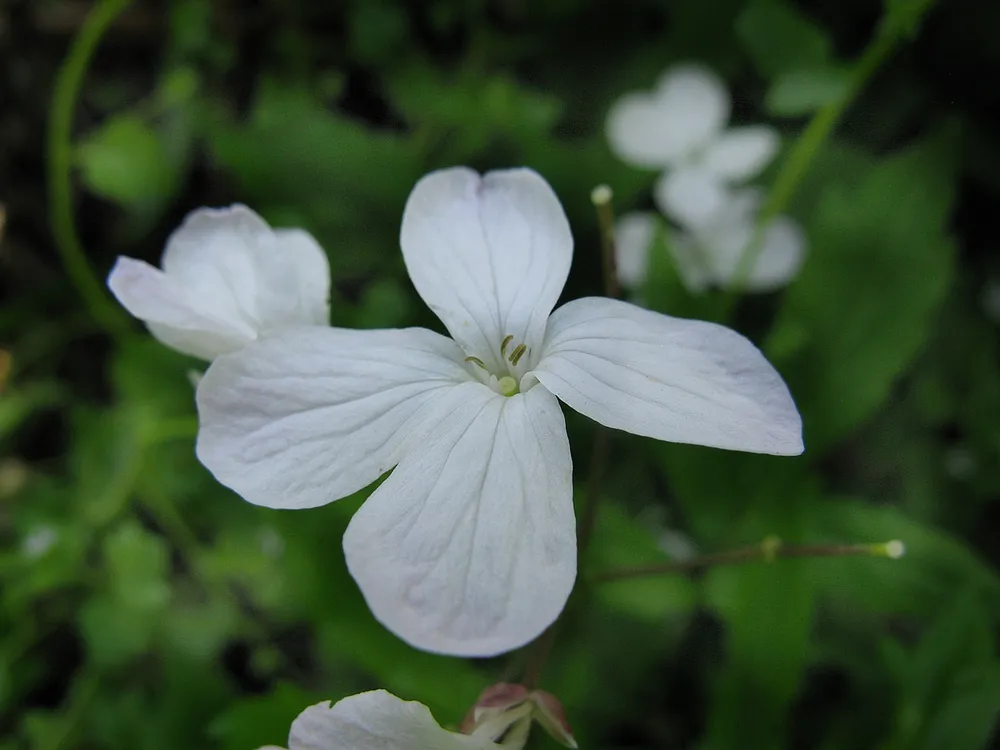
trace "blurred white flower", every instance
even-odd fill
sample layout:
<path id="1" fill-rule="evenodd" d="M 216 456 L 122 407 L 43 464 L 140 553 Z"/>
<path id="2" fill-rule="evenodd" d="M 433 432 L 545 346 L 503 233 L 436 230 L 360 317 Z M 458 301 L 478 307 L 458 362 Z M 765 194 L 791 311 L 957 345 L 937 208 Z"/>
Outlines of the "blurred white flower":
<path id="1" fill-rule="evenodd" d="M 636 166 L 666 171 L 656 185 L 654 194 L 659 207 L 669 218 L 690 229 L 709 224 L 726 203 L 728 188 L 758 175 L 775 156 L 779 145 L 777 130 L 764 125 L 727 128 L 731 107 L 730 95 L 723 81 L 709 69 L 696 64 L 683 64 L 669 68 L 652 91 L 627 94 L 615 103 L 609 112 L 606 130 L 612 150 L 623 160 Z"/>
<path id="2" fill-rule="evenodd" d="M 616 268 L 619 283 L 626 289 L 637 289 L 643 285 L 647 276 L 651 247 L 655 237 L 658 219 L 655 214 L 648 212 L 633 212 L 622 215 L 616 222 L 614 231 Z"/>
<path id="3" fill-rule="evenodd" d="M 756 231 L 755 227 L 763 196 L 756 188 L 733 190 L 729 200 L 709 224 L 688 232 L 671 232 L 668 244 L 683 282 L 690 291 L 699 292 L 710 286 L 725 288 L 735 287 L 743 291 L 758 292 L 772 291 L 785 285 L 795 277 L 801 268 L 806 250 L 806 238 L 803 230 L 790 216 L 778 215 L 764 228 L 751 265 L 739 273 L 741 260 L 748 252 Z"/>
<path id="4" fill-rule="evenodd" d="M 120 256 L 108 276 L 108 286 L 122 305 L 134 316 L 144 321 L 152 334 L 163 343 L 183 353 L 208 360 L 246 345 L 261 333 L 286 326 L 328 324 L 330 279 L 328 258 L 310 234 L 300 229 L 271 229 L 261 217 L 243 205 L 220 209 L 201 208 L 191 213 L 168 240 L 162 258 L 162 270 L 135 259 Z"/>
<path id="5" fill-rule="evenodd" d="M 754 236 L 755 224 L 762 200 L 760 192 L 752 188 L 731 191 L 730 198 L 713 222 L 691 232 L 667 231 L 666 243 L 682 281 L 690 292 L 699 293 L 710 287 L 729 288 L 737 284 L 736 271 Z M 755 254 L 753 263 L 739 279 L 738 288 L 744 291 L 757 292 L 771 291 L 785 285 L 796 276 L 803 263 L 806 246 L 805 233 L 791 217 L 781 215 L 772 220 L 762 234 L 760 248 Z M 620 283 L 629 290 L 641 287 L 647 276 L 651 245 L 655 237 L 657 219 L 654 214 L 635 212 L 621 216 L 615 227 L 615 250 Z"/>
<path id="6" fill-rule="evenodd" d="M 501 748 L 486 734 L 463 735 L 445 730 L 435 720 L 427 707 L 417 702 L 404 701 L 382 689 L 346 697 L 333 705 L 328 701 L 311 706 L 303 711 L 292 723 L 288 741 L 288 750 L 496 750 Z M 521 745 L 503 745 L 511 750 L 520 750 Z M 260 750 L 283 750 L 268 745 Z"/>
<path id="7" fill-rule="evenodd" d="M 407 201 L 400 234 L 404 261 L 418 293 L 443 322 L 453 339 L 424 329 L 356 330 L 316 327 L 284 330 L 215 360 L 198 387 L 198 456 L 219 480 L 255 504 L 277 508 L 312 508 L 349 496 L 396 467 L 354 516 L 343 539 L 347 563 L 375 616 L 404 640 L 427 651 L 485 657 L 519 647 L 538 636 L 562 610 L 576 576 L 575 522 L 572 498 L 572 465 L 564 418 L 557 399 L 604 425 L 663 440 L 782 455 L 801 453 L 801 419 L 782 379 L 750 341 L 720 325 L 668 317 L 611 298 L 580 298 L 552 311 L 569 273 L 573 241 L 565 214 L 548 184 L 536 173 L 523 168 L 480 175 L 463 167 L 434 172 L 419 181 Z"/>
<path id="8" fill-rule="evenodd" d="M 40 525 L 31 530 L 22 540 L 21 549 L 22 554 L 27 558 L 31 560 L 36 560 L 44 556 L 55 544 L 58 540 L 58 534 L 56 530 L 50 526 L 46 525 Z"/>

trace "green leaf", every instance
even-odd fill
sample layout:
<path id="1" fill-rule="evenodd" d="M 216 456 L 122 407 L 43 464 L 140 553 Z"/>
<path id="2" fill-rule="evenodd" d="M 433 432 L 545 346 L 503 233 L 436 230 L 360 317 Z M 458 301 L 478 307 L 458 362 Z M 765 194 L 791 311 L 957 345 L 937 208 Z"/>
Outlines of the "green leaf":
<path id="1" fill-rule="evenodd" d="M 872 169 L 847 179 L 830 180 L 821 191 L 816 210 L 806 227 L 811 246 L 804 270 L 790 287 L 765 349 L 787 379 L 803 416 L 806 450 L 814 456 L 859 425 L 886 399 L 893 385 L 914 358 L 927 337 L 936 312 L 949 289 L 954 261 L 954 245 L 946 230 L 954 192 L 952 140 L 935 137 L 884 160 Z"/>
<path id="2" fill-rule="evenodd" d="M 810 20 L 789 3 L 782 0 L 751 0 L 737 18 L 736 32 L 761 75 L 770 78 L 795 70 L 819 68 L 829 64 L 831 44 L 825 31 Z"/>
<path id="3" fill-rule="evenodd" d="M 161 619 L 170 602 L 171 590 L 167 579 L 169 554 L 163 540 L 147 532 L 134 521 L 125 521 L 104 539 L 103 555 L 107 577 L 107 586 L 104 592 L 87 602 L 81 612 L 80 623 L 91 657 L 98 663 L 108 665 L 119 664 L 147 649 L 161 624 Z"/>
<path id="4" fill-rule="evenodd" d="M 943 601 L 947 601 L 955 590 L 970 588 L 979 590 L 993 617 L 1000 616 L 1000 576 L 975 555 L 964 543 L 948 534 L 910 518 L 896 508 L 843 499 L 831 499 L 815 505 L 810 512 L 811 540 L 818 542 L 882 542 L 897 538 L 906 544 L 906 555 L 898 560 L 870 557 L 847 557 L 836 560 L 818 561 L 812 570 L 822 594 L 848 611 L 855 611 L 860 607 L 870 612 L 891 615 L 909 614 L 926 617 L 937 613 Z"/>
<path id="5" fill-rule="evenodd" d="M 659 575 L 598 583 L 595 587 L 596 596 L 607 606 L 615 611 L 644 621 L 661 622 L 666 617 L 689 613 L 695 605 L 695 587 L 687 577 L 682 575 Z M 588 556 L 588 569 L 595 573 L 633 566 L 669 562 L 670 560 L 661 548 L 648 525 L 629 518 L 621 508 L 609 501 L 600 505 L 593 541 Z"/>
<path id="6" fill-rule="evenodd" d="M 280 682 L 269 694 L 244 699 L 235 703 L 209 726 L 209 733 L 220 741 L 223 750 L 240 750 L 267 745 L 286 747 L 291 723 L 305 708 L 318 702 L 320 698 L 294 685 Z"/>
<path id="7" fill-rule="evenodd" d="M 920 740 L 915 746 L 920 750 L 933 750 L 946 747 L 950 750 L 980 750 L 987 747 L 1000 714 L 1000 662 L 995 661 L 967 667 L 959 672 L 950 684 L 950 690 L 934 712 L 928 719 L 926 728 Z"/>
<path id="8" fill-rule="evenodd" d="M 171 157 L 159 134 L 138 115 L 123 113 L 113 117 L 96 131 L 88 135 L 77 147 L 77 156 L 83 182 L 94 193 L 132 209 L 142 209 L 163 204 L 174 194 L 179 184 L 181 173 L 181 164 Z"/>
<path id="9" fill-rule="evenodd" d="M 850 72 L 842 68 L 833 66 L 826 66 L 808 69 L 795 69 L 778 74 L 773 81 L 767 93 L 766 104 L 768 111 L 775 116 L 793 117 L 806 115 L 844 96 L 850 86 Z"/>

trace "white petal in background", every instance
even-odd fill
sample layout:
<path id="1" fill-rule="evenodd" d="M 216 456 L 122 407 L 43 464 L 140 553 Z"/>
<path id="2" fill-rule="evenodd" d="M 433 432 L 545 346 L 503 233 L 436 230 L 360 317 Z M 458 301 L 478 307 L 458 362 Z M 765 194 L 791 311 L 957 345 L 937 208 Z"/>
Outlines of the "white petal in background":
<path id="1" fill-rule="evenodd" d="M 517 648 L 536 638 L 559 615 L 574 584 L 576 569 L 575 519 L 572 501 L 571 460 L 563 415 L 556 399 L 541 386 L 508 398 L 472 383 L 453 392 L 453 409 L 419 448 L 408 455 L 356 513 L 343 539 L 347 563 L 375 617 L 402 639 L 422 650 L 464 656 L 490 656 Z"/>
<path id="2" fill-rule="evenodd" d="M 551 317 L 542 358 L 534 373 L 540 382 L 568 405 L 603 425 L 656 439 L 744 451 L 795 456 L 803 451 L 800 416 L 782 378 L 750 341 L 730 329 L 712 323 L 668 317 L 621 301 L 602 298 L 583 298 L 569 303 L 556 310 Z"/>
<path id="3" fill-rule="evenodd" d="M 487 739 L 463 735 L 447 731 L 436 722 L 427 707 L 417 702 L 404 701 L 382 689 L 350 696 L 332 705 L 327 701 L 311 706 L 303 711 L 292 723 L 289 739 L 289 750 L 484 750 L 495 745 Z"/>
<path id="4" fill-rule="evenodd" d="M 710 143 L 723 128 L 729 117 L 731 104 L 728 91 L 720 78 L 707 68 L 693 64 L 683 64 L 671 68 L 663 75 L 654 91 L 628 94 L 612 105 L 606 124 L 606 131 L 611 149 L 624 161 L 635 166 L 657 169 L 671 166 L 694 156 L 697 151 Z"/>
<path id="5" fill-rule="evenodd" d="M 737 278 L 741 259 L 749 251 L 754 235 L 754 224 L 738 224 L 720 227 L 714 231 L 707 231 L 691 240 L 701 251 L 701 261 L 711 266 L 714 284 L 722 288 L 732 287 L 751 292 L 769 292 L 787 285 L 800 272 L 805 256 L 806 239 L 802 228 L 788 216 L 777 216 L 764 230 L 759 247 L 742 278 Z"/>
<path id="6" fill-rule="evenodd" d="M 273 230 L 256 214 L 246 207 L 237 205 L 226 209 L 200 209 L 191 213 L 168 240 L 162 259 L 162 271 L 144 262 L 120 257 L 109 275 L 108 286 L 129 312 L 146 322 L 154 336 L 179 351 L 209 360 L 223 353 L 238 349 L 266 330 L 288 325 L 327 324 L 330 271 L 326 255 L 311 236 L 300 230 Z"/>
<path id="7" fill-rule="evenodd" d="M 637 289 L 643 285 L 647 275 L 651 246 L 655 238 L 658 220 L 655 214 L 647 212 L 632 212 L 622 216 L 616 221 L 614 229 L 616 270 L 619 283 L 627 289 Z"/>
<path id="8" fill-rule="evenodd" d="M 768 125 L 734 127 L 724 132 L 708 147 L 700 160 L 700 164 L 707 170 L 731 183 L 743 182 L 756 176 L 773 160 L 780 146 L 780 139 L 776 130 Z"/>
<path id="9" fill-rule="evenodd" d="M 663 174 L 654 186 L 654 200 L 658 208 L 669 218 L 687 230 L 693 230 L 717 223 L 732 198 L 732 194 L 724 180 L 706 169 L 699 167 L 683 167 Z"/>
<path id="10" fill-rule="evenodd" d="M 513 335 L 513 342 L 536 350 L 544 334 L 545 322 L 565 284 L 571 262 L 573 242 L 566 216 L 551 187 L 536 173 L 525 168 L 491 172 L 482 176 L 466 167 L 437 171 L 422 178 L 412 191 L 404 211 L 400 239 L 407 270 L 417 290 L 469 356 L 479 357 L 494 374 L 502 371 L 499 348 L 504 336 Z"/>
<path id="11" fill-rule="evenodd" d="M 424 329 L 359 331 L 322 327 L 283 330 L 280 335 L 266 336 L 239 351 L 216 359 L 198 385 L 197 400 L 200 427 L 196 447 L 198 457 L 216 478 L 251 503 L 276 508 L 307 508 L 320 506 L 362 489 L 394 466 L 410 444 L 421 439 L 424 419 L 433 419 L 433 408 L 444 392 L 471 378 L 461 361 L 463 355 L 453 340 Z"/>

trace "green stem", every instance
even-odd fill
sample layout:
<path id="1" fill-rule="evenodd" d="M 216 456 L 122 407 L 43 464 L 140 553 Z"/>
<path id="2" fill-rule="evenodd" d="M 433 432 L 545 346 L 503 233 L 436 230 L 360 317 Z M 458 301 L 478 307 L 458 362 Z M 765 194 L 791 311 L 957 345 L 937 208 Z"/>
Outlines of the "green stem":
<path id="1" fill-rule="evenodd" d="M 68 706 L 65 711 L 57 730 L 47 735 L 44 743 L 42 743 L 43 750 L 57 750 L 67 744 L 83 718 L 91 702 L 97 694 L 100 683 L 100 676 L 94 669 L 84 666 L 81 674 L 75 679 Z"/>
<path id="2" fill-rule="evenodd" d="M 826 142 L 847 107 L 863 88 L 870 78 L 894 49 L 900 37 L 898 29 L 884 19 L 876 34 L 855 65 L 849 83 L 841 94 L 818 111 L 794 144 L 784 161 L 758 219 L 753 237 L 741 255 L 723 302 L 722 320 L 727 319 L 739 295 L 739 290 L 752 269 L 762 248 L 764 233 L 767 227 L 787 206 L 817 154 Z"/>
<path id="3" fill-rule="evenodd" d="M 127 320 L 105 293 L 103 287 L 90 267 L 74 226 L 71 178 L 72 158 L 72 123 L 77 98 L 89 63 L 104 32 L 133 0 L 100 0 L 88 15 L 57 75 L 50 113 L 48 133 L 48 173 L 50 208 L 56 245 L 66 272 L 79 293 L 92 317 L 109 333 L 116 334 L 127 331 Z"/>
<path id="4" fill-rule="evenodd" d="M 591 578 L 591 582 L 602 583 L 669 574 L 697 574 L 713 567 L 745 563 L 758 560 L 770 562 L 780 559 L 852 556 L 870 556 L 897 559 L 906 552 L 902 542 L 895 540 L 889 542 L 870 544 L 826 545 L 785 545 L 776 537 L 769 537 L 760 544 L 697 557 L 690 560 L 634 566 L 598 573 Z"/>

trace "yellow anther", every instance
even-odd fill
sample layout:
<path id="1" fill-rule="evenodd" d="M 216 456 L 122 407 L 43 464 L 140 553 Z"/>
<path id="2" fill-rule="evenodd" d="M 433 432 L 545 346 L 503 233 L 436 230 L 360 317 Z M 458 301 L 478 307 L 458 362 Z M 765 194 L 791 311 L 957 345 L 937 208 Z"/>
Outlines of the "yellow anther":
<path id="1" fill-rule="evenodd" d="M 512 352 L 509 358 L 510 363 L 515 366 L 528 349 L 524 344 L 518 344 Z"/>
<path id="2" fill-rule="evenodd" d="M 473 356 L 466 356 L 464 361 L 473 363 L 482 369 L 487 369 L 483 361 L 477 357 Z"/>
<path id="3" fill-rule="evenodd" d="M 509 334 L 503 339 L 501 345 L 501 349 L 500 349 L 502 357 L 506 356 L 506 348 L 509 344 L 513 338 L 513 335 Z"/>

